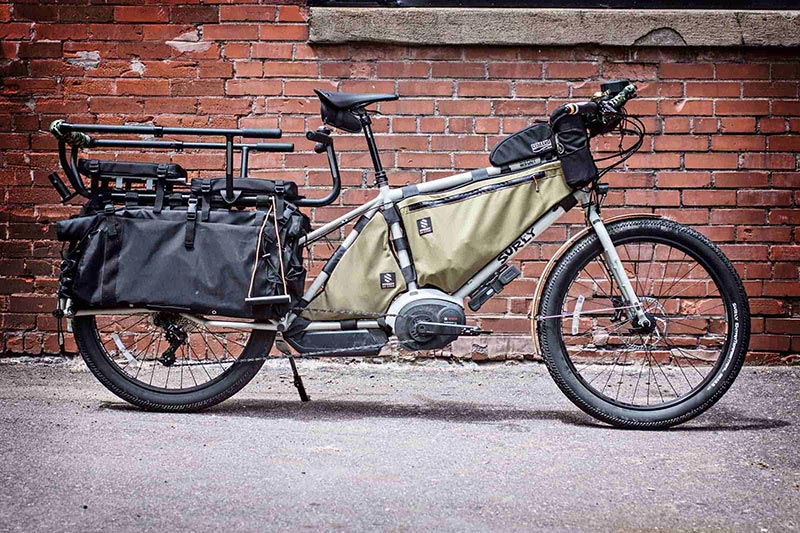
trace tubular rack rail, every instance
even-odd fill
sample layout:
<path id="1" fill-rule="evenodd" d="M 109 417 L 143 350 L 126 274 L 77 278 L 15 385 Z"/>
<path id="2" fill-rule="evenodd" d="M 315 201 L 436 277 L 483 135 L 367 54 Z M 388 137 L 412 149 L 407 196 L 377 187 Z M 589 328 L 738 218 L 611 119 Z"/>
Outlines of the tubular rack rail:
<path id="1" fill-rule="evenodd" d="M 49 129 L 58 140 L 59 162 L 74 192 L 70 192 L 56 172 L 48 177 L 64 203 L 77 195 L 90 198 L 91 194 L 84 184 L 78 169 L 78 156 L 81 148 L 119 148 L 162 149 L 180 151 L 185 149 L 224 150 L 226 155 L 225 175 L 226 183 L 225 197 L 231 203 L 235 202 L 239 205 L 255 205 L 257 198 L 253 195 L 235 195 L 234 190 L 234 152 L 240 152 L 240 178 L 247 177 L 250 152 L 294 152 L 294 143 L 260 142 L 256 143 L 234 142 L 235 137 L 255 139 L 279 139 L 282 135 L 281 129 L 246 129 L 196 128 L 164 127 L 152 125 L 132 125 L 75 124 L 64 121 L 55 121 Z M 306 136 L 310 139 L 318 141 L 315 152 L 327 151 L 333 180 L 333 189 L 326 197 L 317 199 L 298 199 L 295 205 L 312 207 L 328 205 L 337 198 L 342 186 L 330 131 L 321 129 Z M 224 137 L 224 142 L 188 142 L 176 140 L 160 140 L 165 135 L 186 136 L 213 136 Z M 151 135 L 159 140 L 141 140 L 94 138 L 89 133 L 113 135 Z M 154 202 L 155 193 L 142 193 L 138 196 L 144 202 Z M 121 201 L 125 199 L 125 192 L 112 192 L 112 198 Z M 67 145 L 72 148 L 67 155 Z"/>

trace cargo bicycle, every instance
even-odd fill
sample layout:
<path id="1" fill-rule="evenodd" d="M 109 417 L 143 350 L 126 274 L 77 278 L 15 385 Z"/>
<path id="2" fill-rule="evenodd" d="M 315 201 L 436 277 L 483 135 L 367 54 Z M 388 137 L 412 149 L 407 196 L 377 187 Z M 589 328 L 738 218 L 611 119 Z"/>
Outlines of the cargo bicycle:
<path id="1" fill-rule="evenodd" d="M 134 405 L 151 410 L 194 411 L 213 406 L 241 390 L 259 371 L 280 334 L 302 399 L 308 399 L 293 357 L 377 356 L 390 342 L 410 351 L 443 349 L 458 338 L 492 334 L 468 322 L 467 309 L 476 312 L 522 273 L 510 260 L 572 208 L 582 209 L 587 224 L 565 241 L 540 273 L 530 312 L 533 341 L 559 388 L 580 408 L 597 419 L 620 427 L 659 428 L 681 423 L 705 411 L 729 389 L 744 361 L 749 340 L 749 309 L 743 286 L 731 263 L 714 244 L 693 229 L 651 213 L 601 218 L 608 187 L 601 178 L 639 149 L 645 134 L 643 123 L 625 112 L 625 104 L 637 94 L 635 86 L 624 80 L 603 84 L 590 101 L 560 105 L 546 122 L 538 122 L 502 140 L 491 153 L 488 167 L 417 184 L 390 188 L 371 127 L 371 105 L 399 98 L 392 94 L 361 94 L 318 91 L 323 127 L 307 133 L 316 153 L 327 155 L 333 186 L 324 198 L 304 198 L 292 181 L 253 179 L 247 174 L 249 153 L 293 151 L 292 144 L 234 142 L 236 138 L 279 138 L 281 130 L 205 129 L 53 123 L 61 165 L 73 190 L 54 172 L 49 178 L 65 202 L 78 195 L 88 198 L 79 216 L 57 223 L 58 240 L 65 241 L 56 316 L 65 319 L 90 370 L 109 390 Z M 332 205 L 340 195 L 341 182 L 331 127 L 365 135 L 378 191 L 376 198 L 313 230 L 302 209 Z M 226 177 L 188 179 L 185 170 L 173 163 L 137 163 L 79 158 L 80 149 L 224 150 Z M 349 231 L 307 288 L 303 251 L 310 246 L 348 227 Z M 594 160 L 589 147 L 593 136 L 619 134 L 619 150 Z M 220 136 L 226 142 L 160 140 L 164 135 Z M 152 140 L 94 138 L 88 134 L 151 134 Z M 240 175 L 234 178 L 234 154 L 240 154 Z"/>

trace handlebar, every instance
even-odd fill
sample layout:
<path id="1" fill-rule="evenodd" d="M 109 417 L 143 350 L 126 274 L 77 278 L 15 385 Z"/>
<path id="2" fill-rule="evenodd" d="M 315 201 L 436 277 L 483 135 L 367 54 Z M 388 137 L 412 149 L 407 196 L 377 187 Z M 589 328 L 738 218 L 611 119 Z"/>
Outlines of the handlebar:
<path id="1" fill-rule="evenodd" d="M 627 102 L 636 97 L 636 86 L 624 80 L 603 84 L 604 91 L 595 96 L 591 101 L 575 103 L 564 104 L 555 109 L 550 117 L 551 127 L 561 118 L 568 115 L 580 115 L 584 120 L 585 125 L 590 131 L 591 136 L 611 131 L 618 125 L 621 119 L 620 113 Z"/>
<path id="2" fill-rule="evenodd" d="M 294 203 L 299 206 L 312 207 L 319 207 L 331 204 L 339 197 L 341 190 L 341 179 L 333 143 L 333 138 L 330 136 L 331 130 L 323 126 L 315 131 L 310 131 L 305 134 L 307 139 L 316 143 L 314 149 L 316 153 L 326 152 L 331 173 L 332 179 L 332 189 L 325 197 L 317 199 L 304 199 L 298 200 Z"/>
<path id="3" fill-rule="evenodd" d="M 182 128 L 178 127 L 167 127 L 144 125 L 129 126 L 125 125 L 79 124 L 72 124 L 62 120 L 55 120 L 50 127 L 51 133 L 58 139 L 69 143 L 69 138 L 77 138 L 75 134 L 95 133 L 118 134 L 137 134 L 152 135 L 156 137 L 167 135 L 216 136 L 258 138 L 281 138 L 282 130 L 269 128 L 257 129 Z M 92 139 L 87 134 L 82 136 Z"/>

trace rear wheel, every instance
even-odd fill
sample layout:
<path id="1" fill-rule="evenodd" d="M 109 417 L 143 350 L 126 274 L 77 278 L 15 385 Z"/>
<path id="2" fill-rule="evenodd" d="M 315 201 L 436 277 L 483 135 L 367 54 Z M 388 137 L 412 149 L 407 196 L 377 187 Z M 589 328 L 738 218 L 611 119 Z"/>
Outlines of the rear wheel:
<path id="1" fill-rule="evenodd" d="M 546 283 L 537 318 L 540 346 L 546 363 L 557 384 L 576 405 L 598 419 L 622 427 L 645 428 L 667 427 L 693 418 L 713 405 L 732 384 L 744 361 L 749 340 L 750 323 L 748 302 L 742 284 L 732 265 L 716 246 L 694 230 L 665 219 L 636 219 L 611 224 L 607 228 L 625 269 L 651 323 L 650 327 L 639 327 L 607 267 L 602 247 L 596 235 L 590 233 L 572 246 L 557 263 Z"/>
<path id="2" fill-rule="evenodd" d="M 209 327 L 172 313 L 155 312 L 85 316 L 73 318 L 73 330 L 79 350 L 89 368 L 102 384 L 119 397 L 143 409 L 166 411 L 198 411 L 214 405 L 230 397 L 246 385 L 259 371 L 270 349 L 275 336 L 274 332 L 260 331 L 251 332 L 217 326 Z"/>

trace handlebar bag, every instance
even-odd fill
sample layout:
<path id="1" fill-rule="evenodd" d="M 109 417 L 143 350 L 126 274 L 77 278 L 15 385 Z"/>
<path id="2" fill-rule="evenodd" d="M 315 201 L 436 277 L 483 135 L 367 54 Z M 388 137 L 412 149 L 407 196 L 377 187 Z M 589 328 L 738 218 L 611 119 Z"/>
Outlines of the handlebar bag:
<path id="1" fill-rule="evenodd" d="M 494 166 L 498 167 L 520 161 L 535 158 L 546 158 L 555 156 L 555 147 L 552 130 L 547 123 L 538 122 L 533 125 L 513 134 L 499 142 L 490 153 L 490 163 Z"/>
<path id="2" fill-rule="evenodd" d="M 565 181 L 560 162 L 554 161 L 543 165 L 476 181 L 444 192 L 411 196 L 398 203 L 415 266 L 420 287 L 435 287 L 449 293 L 455 292 L 491 260 L 514 249 L 514 245 L 537 220 L 571 194 L 572 190 Z"/>
<path id="3" fill-rule="evenodd" d="M 212 210 L 207 221 L 201 220 L 192 209 L 166 209 L 160 212 L 145 208 L 108 209 L 104 212 L 75 218 L 57 223 L 57 239 L 71 243 L 62 266 L 59 294 L 72 299 L 75 309 L 135 307 L 243 318 L 267 319 L 279 317 L 289 310 L 290 304 L 268 305 L 247 303 L 245 298 L 289 294 L 295 303 L 302 296 L 305 274 L 298 238 L 309 228 L 308 219 L 288 203 L 285 210 L 275 219 L 274 210 L 233 211 Z"/>
<path id="4" fill-rule="evenodd" d="M 371 316 L 385 312 L 396 295 L 404 291 L 406 287 L 400 268 L 389 246 L 389 228 L 383 216 L 376 214 L 359 231 L 358 237 L 337 261 L 331 261 L 333 270 L 329 272 L 330 276 L 323 290 L 309 303 L 308 307 L 303 313 L 304 317 L 313 320 L 343 320 Z"/>
<path id="5" fill-rule="evenodd" d="M 589 184 L 597 178 L 598 171 L 589 148 L 589 139 L 583 119 L 580 115 L 563 115 L 555 121 L 553 126 L 558 157 L 561 162 L 565 178 L 568 185 L 573 188 L 580 188 Z"/>

